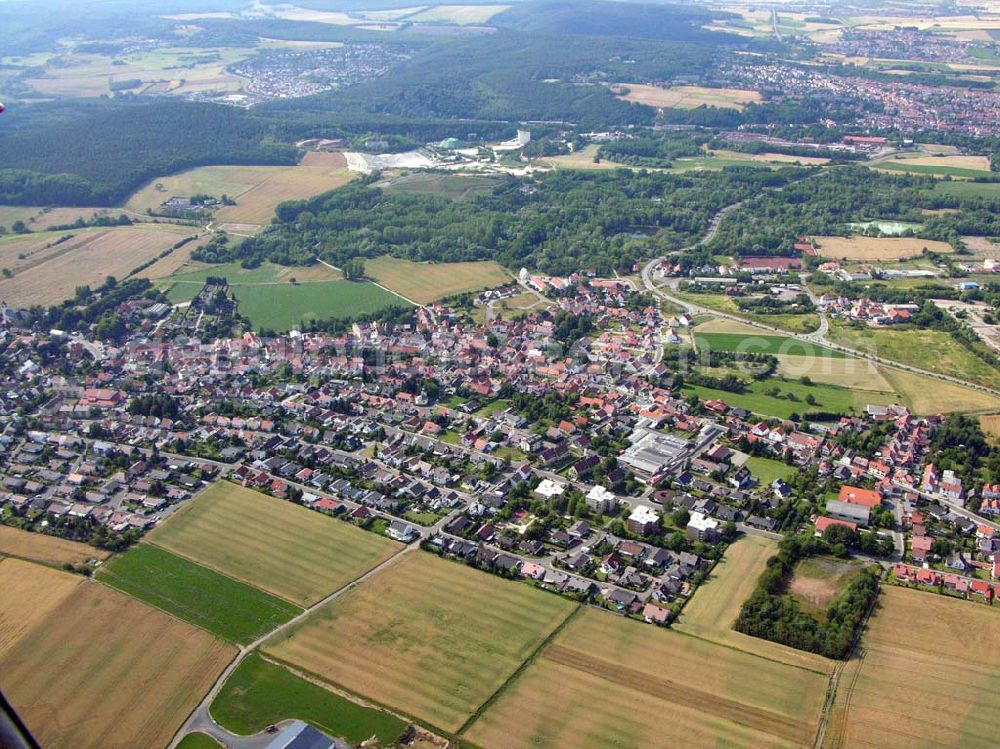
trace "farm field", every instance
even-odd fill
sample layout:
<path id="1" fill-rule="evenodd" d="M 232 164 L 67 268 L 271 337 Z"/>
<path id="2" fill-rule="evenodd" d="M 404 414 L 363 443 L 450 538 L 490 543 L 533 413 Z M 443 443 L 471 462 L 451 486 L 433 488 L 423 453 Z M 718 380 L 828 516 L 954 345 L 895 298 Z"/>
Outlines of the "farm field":
<path id="1" fill-rule="evenodd" d="M 297 505 L 226 482 L 217 482 L 150 534 L 149 541 L 172 552 L 302 606 L 315 603 L 386 559 L 401 547 L 396 543 Z"/>
<path id="2" fill-rule="evenodd" d="M 893 393 L 893 388 L 877 365 L 867 360 L 846 356 L 809 356 L 779 355 L 778 374 L 791 379 L 798 379 L 805 376 L 816 382 L 848 387 L 858 390 L 868 390 L 886 393 Z"/>
<path id="3" fill-rule="evenodd" d="M 651 85 L 621 82 L 618 86 L 628 90 L 624 93 L 617 96 L 623 100 L 660 108 L 692 109 L 703 105 L 742 111 L 747 103 L 762 101 L 759 92 L 751 90 L 724 88 L 711 88 L 696 86 L 676 86 L 665 88 Z"/>
<path id="4" fill-rule="evenodd" d="M 454 732 L 503 684 L 576 607 L 571 601 L 422 553 L 412 553 L 340 597 L 265 647 L 265 653 L 332 683 L 341 684 L 367 698 L 392 707 L 447 731 Z"/>
<path id="5" fill-rule="evenodd" d="M 764 353 L 777 355 L 802 356 L 818 358 L 841 359 L 848 358 L 842 352 L 799 339 L 764 333 L 748 326 L 753 333 L 702 332 L 701 326 L 695 330 L 695 342 L 699 349 L 705 348 L 716 351 L 725 352 Z"/>
<path id="6" fill-rule="evenodd" d="M 466 25 L 486 23 L 494 16 L 510 7 L 509 5 L 487 5 L 439 5 L 431 7 L 406 18 L 407 21 L 417 23 L 447 23 L 459 25 Z"/>
<path id="7" fill-rule="evenodd" d="M 139 81 L 139 84 L 128 90 L 133 93 L 168 93 L 180 95 L 203 91 L 236 92 L 242 88 L 245 79 L 227 72 L 226 67 L 253 54 L 255 50 L 249 48 L 207 49 L 177 47 L 134 52 L 121 57 L 98 54 L 71 52 L 59 55 L 46 63 L 41 74 L 26 80 L 27 85 L 48 96 L 93 97 L 114 94 L 110 86 L 111 82 Z"/>
<path id="8" fill-rule="evenodd" d="M 103 560 L 109 556 L 110 552 L 81 543 L 60 538 L 18 529 L 10 526 L 0 525 L 0 554 L 51 565 L 74 564 L 81 564 L 91 560 Z"/>
<path id="9" fill-rule="evenodd" d="M 0 559 L 0 640 L 0 658 L 14 645 L 59 606 L 85 579 L 80 576 L 72 575 L 43 566 L 16 559 Z"/>
<path id="10" fill-rule="evenodd" d="M 812 412 L 823 412 L 843 414 L 859 414 L 867 404 L 891 404 L 898 400 L 894 393 L 883 393 L 871 391 L 856 391 L 849 388 L 823 384 L 805 385 L 799 382 L 772 379 L 764 381 L 752 381 L 744 393 L 735 393 L 694 385 L 686 385 L 684 391 L 698 395 L 702 399 L 719 399 L 731 406 L 743 408 L 762 416 L 787 419 L 793 414 L 803 415 Z M 811 395 L 815 403 L 807 403 L 806 398 Z"/>
<path id="11" fill-rule="evenodd" d="M 97 575 L 100 581 L 151 605 L 223 638 L 239 644 L 247 644 L 301 612 L 300 608 L 257 589 L 150 544 L 139 544 L 102 567 Z"/>
<path id="12" fill-rule="evenodd" d="M 944 332 L 934 330 L 912 329 L 878 329 L 869 327 L 857 328 L 832 321 L 830 328 L 830 339 L 853 348 L 871 352 L 886 359 L 993 387 L 1000 387 L 1000 373 L 974 355 Z"/>
<path id="13" fill-rule="evenodd" d="M 864 658 L 851 662 L 841 679 L 823 748 L 874 747 L 901 749 L 918 746 L 936 749 L 959 746 L 969 749 L 984 749 L 997 745 L 992 717 L 1000 712 L 1000 694 L 995 688 L 1000 662 L 1000 613 L 990 607 L 939 595 L 892 586 L 883 586 L 880 602 L 864 633 Z M 907 706 L 905 713 L 898 712 L 902 684 L 906 686 L 902 693 Z"/>
<path id="14" fill-rule="evenodd" d="M 130 227 L 83 229 L 59 235 L 33 236 L 24 240 L 0 242 L 0 267 L 10 268 L 14 277 L 0 280 L 0 298 L 13 307 L 27 307 L 35 304 L 48 305 L 56 304 L 73 296 L 77 287 L 85 284 L 95 287 L 103 283 L 109 274 L 123 280 L 136 267 L 155 257 L 181 239 L 192 234 L 191 227 L 144 224 Z M 71 235 L 70 239 L 54 245 L 53 237 Z"/>
<path id="15" fill-rule="evenodd" d="M 844 237 L 819 236 L 812 238 L 816 241 L 819 253 L 824 256 L 836 259 L 857 260 L 870 262 L 901 259 L 920 256 L 925 248 L 929 251 L 944 254 L 953 253 L 953 248 L 947 242 L 910 237 L 898 237 L 880 238 L 860 236 Z"/>
<path id="16" fill-rule="evenodd" d="M 398 176 L 389 177 L 374 185 L 389 193 L 402 193 L 429 194 L 461 201 L 467 201 L 489 193 L 503 181 L 498 175 L 440 173 L 428 172 L 415 172 Z"/>
<path id="17" fill-rule="evenodd" d="M 709 153 L 718 158 L 757 163 L 782 164 L 823 165 L 829 163 L 829 159 L 825 157 L 807 156 L 766 152 L 757 154 L 737 151 L 712 149 Z"/>
<path id="18" fill-rule="evenodd" d="M 510 281 L 512 277 L 493 261 L 450 263 L 417 263 L 407 260 L 383 256 L 365 261 L 365 275 L 375 279 L 378 283 L 419 304 L 425 304 L 447 296 L 499 286 Z"/>
<path id="19" fill-rule="evenodd" d="M 754 654 L 776 661 L 826 674 L 833 673 L 834 662 L 821 656 L 743 634 L 732 629 L 743 602 L 750 596 L 768 560 L 777 550 L 776 543 L 760 536 L 746 535 L 728 548 L 721 562 L 715 566 L 708 580 L 698 588 L 692 599 L 683 609 L 679 619 L 672 628 L 684 633 L 728 647 Z"/>
<path id="20" fill-rule="evenodd" d="M 260 732 L 270 725 L 288 719 L 304 720 L 333 736 L 342 737 L 355 746 L 375 735 L 382 746 L 390 746 L 402 733 L 407 725 L 395 716 L 357 703 L 296 675 L 283 666 L 269 662 L 254 652 L 239 664 L 211 705 L 210 711 L 214 719 L 228 730 L 239 735 L 248 735 Z"/>
<path id="21" fill-rule="evenodd" d="M 339 154 L 317 154 L 307 153 L 301 164 L 290 166 L 213 166 L 199 167 L 174 175 L 157 178 L 132 195 L 126 204 L 127 209 L 140 213 L 155 209 L 172 196 L 189 196 L 200 193 L 219 198 L 224 194 L 237 201 L 235 206 L 223 206 L 214 213 L 213 222 L 223 228 L 235 224 L 240 231 L 254 230 L 268 223 L 271 219 L 278 204 L 285 201 L 312 197 L 344 185 L 353 178 L 352 173 L 340 165 L 344 158 Z"/>
<path id="22" fill-rule="evenodd" d="M 238 302 L 240 313 L 248 317 L 255 326 L 284 331 L 310 320 L 375 312 L 390 306 L 408 306 L 408 302 L 394 294 L 364 281 L 345 281 L 339 271 L 319 263 L 308 266 L 282 266 L 267 262 L 255 269 L 244 269 L 237 263 L 208 265 L 191 261 L 180 267 L 171 275 L 157 280 L 173 303 L 189 301 L 200 291 L 208 277 L 226 277 Z"/>
<path id="23" fill-rule="evenodd" d="M 962 239 L 967 248 L 978 258 L 987 258 L 1000 259 L 1000 242 L 988 237 L 978 236 L 963 236 Z"/>
<path id="24" fill-rule="evenodd" d="M 789 586 L 789 592 L 799 603 L 801 608 L 819 620 L 823 620 L 830 601 L 846 587 L 852 577 L 865 566 L 862 562 L 855 560 L 845 560 L 832 557 L 809 557 L 802 560 L 796 565 L 792 580 Z"/>
<path id="25" fill-rule="evenodd" d="M 164 746 L 236 652 L 231 645 L 100 584 L 85 581 L 0 657 L 5 694 L 46 749 L 107 749 Z"/>
<path id="26" fill-rule="evenodd" d="M 0 206 L 0 226 L 10 229 L 13 223 L 19 220 L 23 221 L 30 231 L 47 230 L 54 226 L 70 224 L 81 218 L 87 221 L 97 215 L 112 215 L 117 216 L 116 209 L 96 207 L 35 207 L 7 206 Z"/>
<path id="27" fill-rule="evenodd" d="M 778 478 L 787 479 L 792 475 L 798 472 L 798 468 L 786 464 L 780 461 L 768 458 L 754 456 L 750 458 L 745 465 L 758 480 L 762 486 L 769 485 Z"/>
<path id="28" fill-rule="evenodd" d="M 247 317 L 255 327 L 284 332 L 304 322 L 329 318 L 341 318 L 376 312 L 391 306 L 408 307 L 407 301 L 368 282 L 340 280 L 336 281 L 303 284 L 261 285 L 247 285 L 234 287 L 233 292 L 239 304 L 239 312 Z"/>
<path id="29" fill-rule="evenodd" d="M 806 333 L 816 331 L 820 326 L 819 316 L 815 313 L 801 314 L 774 314 L 762 315 L 742 311 L 732 298 L 724 294 L 697 294 L 678 292 L 677 296 L 700 306 L 729 314 L 738 315 L 750 320 L 772 327 L 776 327 L 796 333 Z"/>
<path id="30" fill-rule="evenodd" d="M 1000 198 L 1000 183 L 981 183 L 962 181 L 950 181 L 946 182 L 942 181 L 937 183 L 934 187 L 935 191 L 957 196 L 960 197 L 981 197 L 989 199 L 995 199 Z"/>
<path id="31" fill-rule="evenodd" d="M 486 710 L 463 736 L 485 749 L 500 749 L 542 746 L 625 749 L 654 746 L 717 747 L 811 747 L 816 732 L 827 685 L 827 675 L 787 665 L 593 609 L 582 609 Z"/>
<path id="32" fill-rule="evenodd" d="M 598 156 L 599 146 L 595 144 L 591 144 L 573 153 L 536 159 L 534 163 L 536 167 L 554 169 L 610 170 L 624 168 L 623 166 L 607 159 L 595 160 Z M 656 169 L 652 169 L 649 171 L 662 171 Z"/>
<path id="33" fill-rule="evenodd" d="M 1000 439 L 1000 414 L 981 415 L 979 419 L 980 426 L 984 433 L 994 442 Z"/>
<path id="34" fill-rule="evenodd" d="M 885 366 L 882 370 L 886 378 L 900 395 L 904 403 L 915 413 L 920 415 L 942 413 L 975 411 L 1000 408 L 1000 399 L 983 392 L 909 372 Z"/>

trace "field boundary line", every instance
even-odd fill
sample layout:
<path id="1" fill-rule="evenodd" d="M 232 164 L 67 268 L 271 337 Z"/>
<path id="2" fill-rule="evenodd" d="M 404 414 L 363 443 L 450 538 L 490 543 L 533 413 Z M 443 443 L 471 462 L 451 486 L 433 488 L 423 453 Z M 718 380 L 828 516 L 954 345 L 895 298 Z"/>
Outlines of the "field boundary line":
<path id="1" fill-rule="evenodd" d="M 584 604 L 578 603 L 567 615 L 518 667 L 472 714 L 454 735 L 461 736 L 481 717 L 483 713 L 497 701 L 511 684 L 531 665 L 540 657 L 542 653 L 571 621 L 585 608 Z"/>
<path id="2" fill-rule="evenodd" d="M 420 546 L 412 545 L 402 547 L 390 556 L 373 567 L 329 594 L 324 598 L 311 606 L 307 607 L 298 615 L 261 636 L 256 640 L 239 648 L 235 657 L 223 670 L 198 704 L 189 714 L 174 734 L 167 749 L 174 749 L 191 729 L 193 722 L 199 714 L 204 713 L 211 720 L 210 706 L 230 677 L 249 654 L 259 651 L 265 643 L 286 629 L 299 623 L 319 608 L 329 603 L 386 567 L 395 563 L 409 552 Z"/>
<path id="3" fill-rule="evenodd" d="M 711 644 L 777 664 L 799 669 L 829 678 L 831 673 L 804 665 L 792 663 L 738 647 L 734 645 L 670 626 L 669 631 Z M 800 651 L 789 646 L 783 646 L 795 651 L 824 657 L 809 651 Z M 783 645 L 759 638 L 752 639 L 759 639 L 763 642 L 771 642 L 776 645 Z M 752 637 L 750 634 L 745 636 Z"/>
<path id="4" fill-rule="evenodd" d="M 238 578 L 221 570 L 196 560 L 189 556 L 163 545 L 150 540 L 146 542 L 167 553 L 171 554 L 191 563 L 209 570 L 237 582 L 248 586 L 296 607 L 302 612 L 310 608 L 299 603 L 290 600 L 281 595 L 253 584 L 243 579 Z"/>

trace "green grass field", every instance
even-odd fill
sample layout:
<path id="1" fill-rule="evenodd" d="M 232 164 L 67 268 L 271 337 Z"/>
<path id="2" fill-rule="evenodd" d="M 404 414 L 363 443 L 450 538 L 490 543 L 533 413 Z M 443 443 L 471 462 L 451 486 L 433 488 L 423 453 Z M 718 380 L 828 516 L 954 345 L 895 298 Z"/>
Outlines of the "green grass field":
<path id="1" fill-rule="evenodd" d="M 844 358 L 845 354 L 810 342 L 777 335 L 757 334 L 748 335 L 740 333 L 707 333 L 697 332 L 694 337 L 699 350 L 706 348 L 716 351 L 730 352 L 739 351 L 750 353 L 759 353 L 836 358 Z"/>
<path id="2" fill-rule="evenodd" d="M 981 183 L 962 181 L 943 181 L 938 183 L 934 187 L 935 191 L 964 198 L 967 197 L 981 197 L 987 199 L 1000 199 L 1000 183 Z"/>
<path id="3" fill-rule="evenodd" d="M 923 164 L 907 164 L 902 161 L 897 162 L 877 162 L 872 164 L 871 168 L 883 169 L 891 171 L 919 174 L 974 178 L 991 176 L 991 172 L 983 170 L 958 167 L 929 165 Z"/>
<path id="4" fill-rule="evenodd" d="M 198 732 L 186 734 L 178 745 L 178 749 L 221 749 L 222 745 L 209 735 Z"/>
<path id="5" fill-rule="evenodd" d="M 761 485 L 769 485 L 777 478 L 787 479 L 798 471 L 796 467 L 788 465 L 780 461 L 767 458 L 754 456 L 749 459 L 745 465 L 760 482 Z"/>
<path id="6" fill-rule="evenodd" d="M 226 482 L 218 482 L 150 534 L 150 541 L 173 552 L 299 605 L 310 605 L 360 576 L 402 548 L 399 544 L 309 509 Z"/>
<path id="7" fill-rule="evenodd" d="M 208 277 L 224 277 L 228 281 L 239 304 L 239 312 L 249 318 L 253 326 L 284 332 L 308 320 L 373 313 L 390 306 L 409 306 L 405 300 L 370 283 L 344 280 L 338 271 L 318 263 L 307 267 L 293 267 L 267 263 L 252 269 L 244 269 L 237 262 L 203 267 L 167 277 L 159 283 L 171 301 L 176 303 L 190 300 L 200 291 Z"/>
<path id="8" fill-rule="evenodd" d="M 97 576 L 101 581 L 179 618 L 233 642 L 245 645 L 296 615 L 301 609 L 251 586 L 228 577 L 150 544 L 140 544 L 103 566 Z"/>
<path id="9" fill-rule="evenodd" d="M 255 327 L 284 332 L 304 322 L 315 319 L 339 318 L 376 312 L 391 306 L 409 306 L 405 300 L 370 283 L 344 280 L 303 284 L 261 285 L 234 286 L 233 292 L 238 302 L 239 312 L 248 318 Z"/>
<path id="10" fill-rule="evenodd" d="M 387 256 L 365 260 L 365 275 L 374 279 L 382 285 L 417 303 L 425 304 L 450 295 L 480 290 L 509 283 L 512 277 L 496 263 L 491 261 L 451 263 L 419 263 Z"/>
<path id="11" fill-rule="evenodd" d="M 898 401 L 894 394 L 868 391 L 856 391 L 845 387 L 823 384 L 804 385 L 798 381 L 771 380 L 750 382 L 745 393 L 732 393 L 715 389 L 692 385 L 685 386 L 685 391 L 696 395 L 703 400 L 719 399 L 731 406 L 743 408 L 763 416 L 787 419 L 793 414 L 805 415 L 810 412 L 826 412 L 842 414 L 858 413 L 868 404 L 886 404 Z M 769 394 L 773 389 L 777 389 L 779 397 Z M 808 403 L 806 399 L 811 394 L 815 403 Z"/>
<path id="12" fill-rule="evenodd" d="M 277 722 L 288 719 L 303 720 L 336 737 L 342 737 L 355 746 L 375 735 L 382 746 L 390 746 L 407 727 L 404 722 L 387 713 L 358 704 L 296 675 L 284 667 L 267 661 L 255 653 L 247 657 L 231 675 L 210 707 L 211 714 L 225 729 L 240 735 L 254 734 Z"/>
<path id="13" fill-rule="evenodd" d="M 830 328 L 830 339 L 847 346 L 871 352 L 885 359 L 921 368 L 929 371 L 948 375 L 991 387 L 1000 387 L 1000 372 L 980 359 L 945 332 L 905 327 L 887 329 L 849 326 L 839 322 L 832 322 Z"/>
<path id="14" fill-rule="evenodd" d="M 815 331 L 819 328 L 820 322 L 818 315 L 814 313 L 800 314 L 770 314 L 766 315 L 744 312 L 731 297 L 721 294 L 713 294 L 707 293 L 701 294 L 678 292 L 676 296 L 701 306 L 721 312 L 738 316 L 762 324 L 796 333 L 806 333 Z"/>
<path id="15" fill-rule="evenodd" d="M 455 732 L 503 684 L 578 605 L 569 600 L 420 552 L 407 554 L 284 633 L 266 647 L 264 654 L 449 732 Z"/>

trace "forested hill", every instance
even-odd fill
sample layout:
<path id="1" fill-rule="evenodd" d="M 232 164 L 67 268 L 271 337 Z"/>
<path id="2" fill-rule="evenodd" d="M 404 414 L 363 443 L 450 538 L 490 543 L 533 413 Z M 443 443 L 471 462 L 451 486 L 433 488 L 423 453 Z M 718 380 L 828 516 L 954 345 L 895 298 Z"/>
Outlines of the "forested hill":
<path id="1" fill-rule="evenodd" d="M 264 233 L 239 243 L 219 240 L 197 251 L 192 257 L 208 262 L 240 261 L 251 268 L 267 259 L 284 264 L 309 264 L 319 257 L 341 267 L 348 260 L 387 254 L 415 260 L 452 261 L 494 259 L 514 270 L 524 266 L 560 275 L 591 267 L 606 275 L 614 269 L 627 270 L 643 259 L 687 245 L 704 234 L 713 215 L 724 206 L 786 182 L 802 170 L 731 167 L 722 171 L 693 174 L 640 173 L 625 169 L 605 172 L 554 171 L 527 183 L 511 177 L 491 193 L 470 202 L 459 202 L 436 196 L 387 192 L 373 186 L 374 178 L 362 180 L 311 200 L 281 204 L 276 221 Z"/>
<path id="2" fill-rule="evenodd" d="M 516 3 L 490 21 L 497 26 L 535 33 L 649 39 L 717 44 L 726 43 L 728 35 L 707 30 L 702 27 L 714 19 L 734 16 L 729 13 L 688 6 L 653 4 L 603 2 L 591 0 L 543 0 L 539 2 Z M 730 41 L 742 41 L 733 36 Z"/>
<path id="3" fill-rule="evenodd" d="M 219 105 L 158 100 L 139 104 L 98 107 L 90 116 L 57 118 L 50 124 L 0 135 L 0 152 L 4 155 L 0 172 L 0 203 L 35 205 L 112 205 L 124 199 L 141 184 L 157 176 L 195 166 L 211 164 L 293 164 L 299 156 L 295 146 L 276 142 L 272 136 L 273 125 L 240 109 Z"/>

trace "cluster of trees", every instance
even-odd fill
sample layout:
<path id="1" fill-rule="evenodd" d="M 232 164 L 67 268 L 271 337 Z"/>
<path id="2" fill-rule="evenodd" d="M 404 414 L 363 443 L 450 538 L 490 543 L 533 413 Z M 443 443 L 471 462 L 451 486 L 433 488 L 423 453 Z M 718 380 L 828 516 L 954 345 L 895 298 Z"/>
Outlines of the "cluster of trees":
<path id="1" fill-rule="evenodd" d="M 510 268 L 531 267 L 559 275 L 591 267 L 606 275 L 617 269 L 627 270 L 645 258 L 685 246 L 706 232 L 712 216 L 722 207 L 767 188 L 786 184 L 799 170 L 729 168 L 719 172 L 692 174 L 649 173 L 620 170 L 609 172 L 553 171 L 527 183 L 511 177 L 499 184 L 492 192 L 465 203 L 431 195 L 384 192 L 374 185 L 377 175 L 309 200 L 284 203 L 278 207 L 276 220 L 263 232 L 237 245 L 220 236 L 192 255 L 205 262 L 239 261 L 249 267 L 266 260 L 288 265 L 311 263 L 317 256 L 341 268 L 349 260 L 386 254 L 417 261 L 458 261 L 494 259 Z"/>
<path id="2" fill-rule="evenodd" d="M 826 541 L 806 536 L 788 536 L 780 543 L 778 553 L 769 560 L 753 593 L 744 603 L 734 626 L 736 630 L 746 634 L 837 659 L 846 658 L 849 654 L 857 632 L 878 593 L 880 570 L 867 568 L 859 571 L 829 605 L 822 622 L 801 609 L 796 599 L 787 593 L 796 566 L 802 559 L 830 552 L 830 546 Z"/>
<path id="3" fill-rule="evenodd" d="M 780 192 L 762 193 L 725 217 L 707 251 L 712 253 L 775 254 L 790 252 L 796 237 L 802 235 L 843 235 L 846 230 L 845 223 L 892 219 L 919 223 L 918 236 L 958 244 L 960 235 L 978 235 L 995 236 L 1000 234 L 1000 217 L 993 202 L 983 197 L 959 196 L 935 189 L 936 179 L 921 176 L 875 173 L 861 166 L 843 166 L 825 170 L 813 178 L 797 181 Z M 961 212 L 927 216 L 921 211 L 957 207 Z"/>
<path id="4" fill-rule="evenodd" d="M 129 403 L 127 409 L 130 414 L 175 419 L 180 411 L 176 400 L 167 394 L 151 394 L 134 397 Z"/>
<path id="5" fill-rule="evenodd" d="M 110 205 L 120 201 L 145 182 L 157 176 L 204 164 L 294 164 L 299 152 L 293 145 L 276 142 L 273 123 L 231 106 L 160 100 L 154 103 L 108 104 L 81 117 L 66 119 L 60 110 L 51 110 L 51 117 L 45 117 L 45 110 L 35 116 L 37 126 L 0 135 L 0 150 L 5 154 L 0 174 L 0 202 L 8 204 L 37 205 Z"/>
<path id="6" fill-rule="evenodd" d="M 689 132 L 669 132 L 644 135 L 639 137 L 619 140 L 604 144 L 599 149 L 598 156 L 613 162 L 631 166 L 641 167 L 670 168 L 674 159 L 702 154 L 702 145 L 712 138 L 707 135 L 696 135 Z"/>

